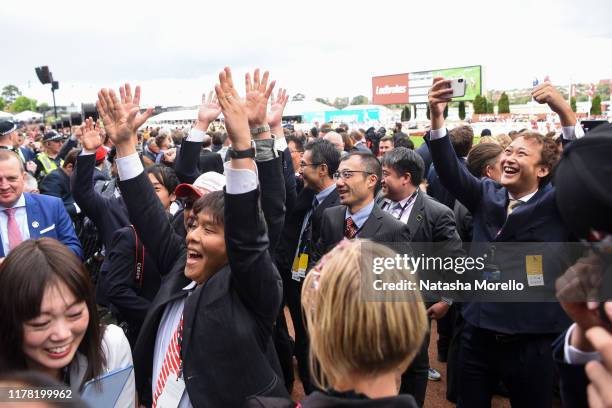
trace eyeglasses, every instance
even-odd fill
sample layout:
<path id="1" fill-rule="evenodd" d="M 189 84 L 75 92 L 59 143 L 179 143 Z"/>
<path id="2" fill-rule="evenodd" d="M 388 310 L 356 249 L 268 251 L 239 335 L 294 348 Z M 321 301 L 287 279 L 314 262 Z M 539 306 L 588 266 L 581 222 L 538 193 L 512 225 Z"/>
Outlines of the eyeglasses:
<path id="1" fill-rule="evenodd" d="M 324 163 L 316 163 L 308 164 L 304 162 L 300 162 L 300 163 L 299 167 L 302 168 L 306 167 L 313 166 L 315 167 L 320 165 Z"/>
<path id="2" fill-rule="evenodd" d="M 344 180 L 348 180 L 352 177 L 353 173 L 362 173 L 370 175 L 374 174 L 375 173 L 365 171 L 345 170 L 341 171 L 338 171 L 333 174 L 333 180 L 337 180 L 341 178 Z"/>

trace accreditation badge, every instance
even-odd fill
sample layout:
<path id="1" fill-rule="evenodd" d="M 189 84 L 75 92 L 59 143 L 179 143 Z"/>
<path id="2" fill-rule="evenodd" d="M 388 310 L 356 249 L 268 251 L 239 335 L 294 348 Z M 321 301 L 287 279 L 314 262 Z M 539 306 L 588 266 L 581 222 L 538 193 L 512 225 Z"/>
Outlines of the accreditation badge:
<path id="1" fill-rule="evenodd" d="M 542 255 L 526 255 L 526 267 L 527 281 L 529 286 L 544 286 Z"/>

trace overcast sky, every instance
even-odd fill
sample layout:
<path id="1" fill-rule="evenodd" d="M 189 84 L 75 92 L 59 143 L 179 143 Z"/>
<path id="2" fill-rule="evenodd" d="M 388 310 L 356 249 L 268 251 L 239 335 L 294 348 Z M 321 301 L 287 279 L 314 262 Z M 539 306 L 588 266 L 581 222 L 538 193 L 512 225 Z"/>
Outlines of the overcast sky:
<path id="1" fill-rule="evenodd" d="M 291 93 L 303 92 L 308 98 L 365 95 L 371 96 L 371 76 L 470 65 L 483 65 L 486 89 L 502 89 L 531 86 L 532 80 L 549 75 L 553 83 L 588 82 L 612 77 L 612 3 L 608 0 L 486 0 L 348 1 L 332 0 L 280 1 L 192 0 L 156 1 L 106 0 L 97 2 L 2 0 L 0 32 L 1 50 L 0 87 L 13 82 L 27 95 L 51 104 L 50 86 L 40 85 L 34 71 L 35 66 L 48 65 L 60 84 L 56 97 L 58 105 L 93 101 L 99 87 L 114 87 L 124 81 L 143 85 L 143 105 L 196 105 L 201 93 L 211 89 L 218 72 L 225 65 L 231 66 L 242 89 L 244 73 L 256 67 L 268 68 L 275 79 Z"/>

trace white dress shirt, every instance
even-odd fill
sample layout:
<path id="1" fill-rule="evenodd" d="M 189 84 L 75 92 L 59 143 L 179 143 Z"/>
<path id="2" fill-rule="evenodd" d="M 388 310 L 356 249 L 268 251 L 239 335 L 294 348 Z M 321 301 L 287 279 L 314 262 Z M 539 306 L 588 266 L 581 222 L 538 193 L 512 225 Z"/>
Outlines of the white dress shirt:
<path id="1" fill-rule="evenodd" d="M 29 227 L 28 223 L 25 199 L 24 195 L 22 194 L 16 203 L 11 208 L 16 208 L 15 215 L 15 219 L 19 228 L 23 241 L 24 241 L 30 238 Z M 0 206 L 0 231 L 4 253 L 6 257 L 10 251 L 9 247 L 8 232 L 8 215 L 3 211 L 8 208 Z"/>

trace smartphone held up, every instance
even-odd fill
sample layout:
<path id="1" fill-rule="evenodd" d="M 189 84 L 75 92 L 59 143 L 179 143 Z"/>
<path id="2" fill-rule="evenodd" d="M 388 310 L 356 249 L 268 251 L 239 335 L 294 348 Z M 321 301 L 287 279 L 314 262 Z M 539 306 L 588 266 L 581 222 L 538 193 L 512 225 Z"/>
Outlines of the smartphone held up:
<path id="1" fill-rule="evenodd" d="M 466 82 L 464 78 L 457 78 L 455 79 L 451 79 L 448 87 L 452 89 L 453 93 L 449 96 L 452 98 L 456 98 L 465 96 L 466 90 Z"/>

